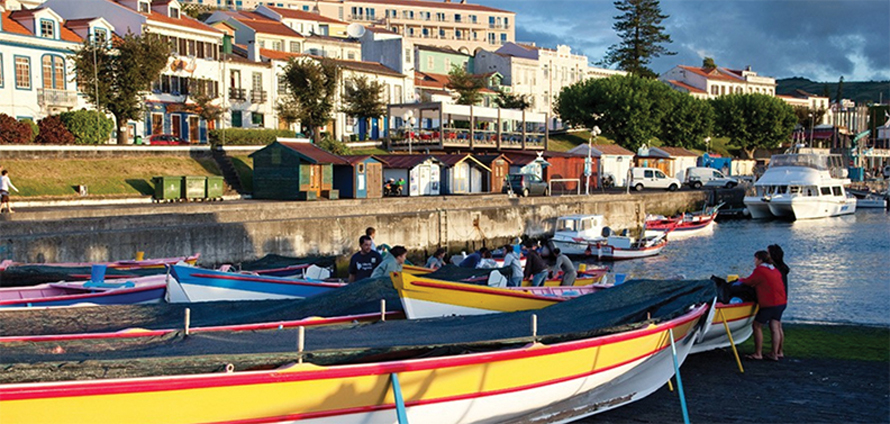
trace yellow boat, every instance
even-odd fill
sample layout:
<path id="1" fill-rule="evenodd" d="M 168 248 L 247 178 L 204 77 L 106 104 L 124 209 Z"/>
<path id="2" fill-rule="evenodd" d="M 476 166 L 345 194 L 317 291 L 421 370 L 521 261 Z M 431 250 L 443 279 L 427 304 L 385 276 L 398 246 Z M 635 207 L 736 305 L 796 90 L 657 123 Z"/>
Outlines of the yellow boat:
<path id="1" fill-rule="evenodd" d="M 732 344 L 726 332 L 724 324 L 724 317 L 731 332 L 734 344 L 738 345 L 749 339 L 753 332 L 752 323 L 758 309 L 756 302 L 749 302 L 734 304 L 725 304 L 717 302 L 710 324 L 705 329 L 700 339 L 692 349 L 691 353 L 697 353 L 727 347 Z"/>
<path id="2" fill-rule="evenodd" d="M 682 364 L 699 332 L 708 305 L 697 304 L 677 317 L 627 331 L 551 344 L 531 343 L 524 346 L 473 353 L 425 358 L 329 366 L 295 364 L 271 370 L 104 380 L 53 382 L 0 385 L 0 408 L 4 424 L 40 423 L 45 424 L 91 423 L 102 424 L 278 423 L 290 422 L 396 424 L 400 413 L 411 423 L 469 423 L 546 420 L 568 421 L 601 412 L 641 399 L 665 384 L 674 374 L 671 335 L 676 344 L 676 359 Z"/>
<path id="3" fill-rule="evenodd" d="M 592 268 L 588 267 L 583 271 L 578 272 L 577 278 L 575 280 L 573 286 L 587 286 L 600 283 L 608 272 L 608 268 Z M 499 272 L 494 278 L 490 275 L 483 277 L 477 277 L 465 281 L 474 282 L 486 281 L 491 285 L 497 284 L 502 287 L 506 284 L 506 278 L 501 276 Z M 415 275 L 424 275 L 434 272 L 435 270 L 419 266 L 405 265 L 402 270 L 403 273 L 409 273 Z M 542 286 L 547 287 L 561 287 L 561 277 L 546 279 Z M 531 280 L 526 279 L 521 282 L 521 287 L 532 287 Z M 479 269 L 480 274 L 487 270 Z"/>

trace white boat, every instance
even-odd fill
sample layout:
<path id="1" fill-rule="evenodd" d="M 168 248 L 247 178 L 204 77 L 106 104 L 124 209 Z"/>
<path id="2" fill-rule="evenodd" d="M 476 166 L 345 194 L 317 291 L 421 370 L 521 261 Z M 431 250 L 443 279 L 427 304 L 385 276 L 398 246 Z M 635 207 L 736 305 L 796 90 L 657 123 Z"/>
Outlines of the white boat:
<path id="1" fill-rule="evenodd" d="M 848 190 L 848 194 L 852 194 L 856 200 L 856 208 L 878 208 L 883 209 L 887 207 L 887 196 L 883 194 L 868 191 Z"/>
<path id="2" fill-rule="evenodd" d="M 842 156 L 819 153 L 812 149 L 813 153 L 789 153 L 772 156 L 768 169 L 754 185 L 754 193 L 746 196 L 744 202 L 752 218 L 782 218 L 791 220 L 824 218 L 855 213 L 856 202 L 846 196 L 844 186 L 849 185 L 851 181 L 846 178 Z"/>
<path id="3" fill-rule="evenodd" d="M 554 246 L 567 255 L 584 256 L 595 256 L 599 259 L 608 260 L 619 260 L 640 258 L 657 255 L 667 243 L 666 233 L 636 239 L 628 236 L 614 235 L 609 227 L 604 226 L 604 218 L 600 215 L 570 215 L 558 218 L 554 235 L 551 240 Z"/>

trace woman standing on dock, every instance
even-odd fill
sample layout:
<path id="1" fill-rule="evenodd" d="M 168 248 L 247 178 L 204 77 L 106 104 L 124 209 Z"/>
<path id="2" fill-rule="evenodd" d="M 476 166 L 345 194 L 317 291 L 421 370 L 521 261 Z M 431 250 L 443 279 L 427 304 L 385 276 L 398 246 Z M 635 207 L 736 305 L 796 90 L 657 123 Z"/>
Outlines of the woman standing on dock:
<path id="1" fill-rule="evenodd" d="M 784 261 L 784 251 L 778 244 L 768 245 L 768 252 L 775 266 L 781 274 L 786 296 L 786 305 L 789 293 L 788 286 L 788 274 L 790 273 L 790 269 Z M 777 357 L 780 359 L 784 357 L 783 347 L 784 343 L 784 333 L 781 324 L 779 325 L 780 335 L 780 343 L 778 349 Z"/>
<path id="2" fill-rule="evenodd" d="M 755 352 L 745 358 L 759 360 L 765 359 L 762 353 L 763 339 L 763 325 L 769 325 L 772 339 L 772 351 L 766 358 L 775 361 L 779 360 L 779 349 L 782 344 L 781 316 L 786 307 L 787 300 L 782 281 L 781 273 L 775 268 L 767 251 L 757 251 L 754 256 L 755 268 L 749 277 L 738 279 L 743 284 L 754 287 L 756 292 L 759 309 L 752 324 L 754 336 Z"/>

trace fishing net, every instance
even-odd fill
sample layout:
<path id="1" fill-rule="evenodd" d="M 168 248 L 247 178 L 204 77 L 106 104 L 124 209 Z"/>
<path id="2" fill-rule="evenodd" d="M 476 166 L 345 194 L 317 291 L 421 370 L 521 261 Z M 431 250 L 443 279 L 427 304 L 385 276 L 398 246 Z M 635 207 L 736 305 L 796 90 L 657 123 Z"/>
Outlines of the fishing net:
<path id="1" fill-rule="evenodd" d="M 637 280 L 535 311 L 415 320 L 390 320 L 368 324 L 306 328 L 304 360 L 321 365 L 371 362 L 495 350 L 526 345 L 531 339 L 530 323 L 532 314 L 537 314 L 539 342 L 548 344 L 629 330 L 682 315 L 693 305 L 711 302 L 716 295 L 713 282 L 707 280 L 685 281 Z M 183 333 L 133 340 L 88 340 L 45 343 L 6 343 L 0 347 L 1 366 L 0 383 L 171 375 L 221 371 L 230 363 L 238 370 L 274 368 L 296 360 L 297 329 L 281 329 L 264 331 L 196 333 L 184 338 Z M 347 292 L 351 289 L 370 292 L 392 284 L 382 278 L 335 290 Z M 296 304 L 308 310 L 315 301 L 331 305 L 334 299 L 322 295 Z M 379 297 L 357 300 L 362 304 L 379 303 Z"/>
<path id="2" fill-rule="evenodd" d="M 332 256 L 304 257 L 298 258 L 285 256 L 274 254 L 268 254 L 262 258 L 252 261 L 244 262 L 240 264 L 240 269 L 244 271 L 253 271 L 283 268 L 288 266 L 308 264 L 313 264 L 319 267 L 333 269 L 335 265 L 335 261 L 336 257 Z"/>

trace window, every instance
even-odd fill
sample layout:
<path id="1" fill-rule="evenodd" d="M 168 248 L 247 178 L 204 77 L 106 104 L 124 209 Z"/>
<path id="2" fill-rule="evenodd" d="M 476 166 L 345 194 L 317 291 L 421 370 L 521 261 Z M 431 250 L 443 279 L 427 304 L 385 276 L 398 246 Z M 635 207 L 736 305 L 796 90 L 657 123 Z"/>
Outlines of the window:
<path id="1" fill-rule="evenodd" d="M 178 19 L 180 18 L 180 10 L 177 8 L 170 8 L 169 11 L 169 15 L 171 18 Z"/>
<path id="2" fill-rule="evenodd" d="M 263 88 L 262 77 L 262 73 L 258 72 L 254 72 L 252 75 L 252 89 L 255 90 L 262 90 Z"/>
<path id="3" fill-rule="evenodd" d="M 821 195 L 826 196 L 830 196 L 831 194 L 831 188 L 829 187 L 820 187 L 820 189 Z"/>
<path id="4" fill-rule="evenodd" d="M 494 28 L 495 26 L 495 17 L 491 16 L 493 17 L 489 17 L 489 26 L 490 28 Z"/>
<path id="5" fill-rule="evenodd" d="M 434 57 L 432 56 L 428 56 L 427 59 L 427 67 L 429 71 L 432 71 L 434 68 Z"/>
<path id="6" fill-rule="evenodd" d="M 437 12 L 436 15 L 436 20 L 442 22 L 446 21 L 445 14 L 440 12 Z"/>
<path id="7" fill-rule="evenodd" d="M 264 115 L 261 113 L 254 112 L 252 113 L 251 114 L 251 120 L 253 125 L 262 127 L 263 125 L 264 127 Z"/>
<path id="8" fill-rule="evenodd" d="M 272 44 L 272 49 L 276 51 L 283 51 L 282 48 L 282 43 L 279 41 L 273 41 Z"/>
<path id="9" fill-rule="evenodd" d="M 444 39 L 446 35 L 445 30 L 443 29 L 439 29 L 439 37 L 440 39 Z"/>
<path id="10" fill-rule="evenodd" d="M 230 73 L 230 87 L 236 89 L 240 89 L 241 87 L 241 77 L 240 70 L 231 70 Z"/>
<path id="11" fill-rule="evenodd" d="M 410 64 L 412 61 L 412 52 L 410 48 L 406 48 L 405 51 L 405 62 Z"/>
<path id="12" fill-rule="evenodd" d="M 452 66 L 450 58 L 445 58 L 444 61 L 444 65 L 445 71 L 446 73 L 450 71 Z"/>
<path id="13" fill-rule="evenodd" d="M 507 41 L 507 35 L 506 33 L 502 33 L 501 35 L 500 33 L 500 44 L 505 44 Z M 574 80 L 574 77 L 573 78 Z"/>
<path id="14" fill-rule="evenodd" d="M 837 186 L 833 187 L 832 188 L 832 192 L 834 196 L 843 196 L 843 193 L 841 187 Z"/>
<path id="15" fill-rule="evenodd" d="M 30 58 L 17 56 L 15 58 L 15 67 L 16 89 L 24 89 L 31 90 Z"/>
<path id="16" fill-rule="evenodd" d="M 460 23 L 461 21 L 461 15 L 459 14 L 455 14 L 454 17 L 454 22 Z"/>
<path id="17" fill-rule="evenodd" d="M 53 21 L 44 19 L 40 19 L 40 36 L 44 38 L 55 38 L 55 26 Z"/>
<path id="18" fill-rule="evenodd" d="M 493 33 L 488 33 L 488 43 L 491 44 L 495 44 L 496 40 L 496 35 Z"/>
<path id="19" fill-rule="evenodd" d="M 148 13 L 150 12 L 150 8 L 149 3 L 144 1 L 140 1 L 138 4 L 138 11 L 141 13 Z"/>
<path id="20" fill-rule="evenodd" d="M 505 28 L 509 28 L 509 18 L 505 17 L 503 20 L 504 29 Z"/>
<path id="21" fill-rule="evenodd" d="M 94 31 L 94 42 L 98 45 L 106 45 L 108 38 L 108 33 L 106 29 L 100 28 L 96 28 Z"/>
<path id="22" fill-rule="evenodd" d="M 42 59 L 43 77 L 43 89 L 64 90 L 65 88 L 65 67 L 64 60 L 61 56 L 44 55 Z"/>
<path id="23" fill-rule="evenodd" d="M 644 173 L 644 178 L 653 178 L 654 176 L 654 174 L 652 170 L 645 170 Z"/>
<path id="24" fill-rule="evenodd" d="M 308 5 L 304 5 L 303 7 L 302 5 L 302 10 L 308 12 L 310 9 Z"/>
<path id="25" fill-rule="evenodd" d="M 278 92 L 279 94 L 283 94 L 287 92 L 287 81 L 285 75 L 281 74 L 277 75 L 278 81 Z"/>
<path id="26" fill-rule="evenodd" d="M 469 15 L 469 19 L 472 24 L 476 24 L 477 22 L 477 16 L 475 15 Z"/>
<path id="27" fill-rule="evenodd" d="M 348 51 L 347 58 L 349 60 L 355 60 L 355 53 L 351 51 L 349 53 Z"/>
<path id="28" fill-rule="evenodd" d="M 295 41 L 291 41 L 290 44 L 290 52 L 297 53 L 301 52 L 300 51 L 300 48 L 299 43 Z"/>
<path id="29" fill-rule="evenodd" d="M 461 39 L 462 34 L 461 30 L 456 29 L 455 32 L 455 38 L 459 40 L 460 39 Z"/>

